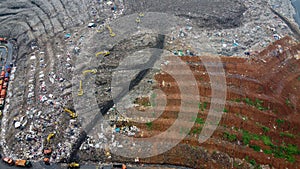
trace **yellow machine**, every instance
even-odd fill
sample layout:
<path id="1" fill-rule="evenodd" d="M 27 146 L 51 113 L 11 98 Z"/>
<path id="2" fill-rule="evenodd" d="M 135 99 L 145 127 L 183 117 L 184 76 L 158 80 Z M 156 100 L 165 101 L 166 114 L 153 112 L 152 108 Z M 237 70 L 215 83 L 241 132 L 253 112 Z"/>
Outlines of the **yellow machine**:
<path id="1" fill-rule="evenodd" d="M 96 57 L 98 57 L 100 55 L 106 56 L 110 55 L 110 52 L 108 51 L 102 51 L 97 53 L 96 52 Z"/>
<path id="2" fill-rule="evenodd" d="M 70 117 L 73 118 L 73 119 L 78 117 L 78 115 L 74 112 L 66 108 L 64 108 L 64 111 L 68 113 L 69 113 Z"/>
<path id="3" fill-rule="evenodd" d="M 97 73 L 97 69 L 93 69 L 91 70 L 87 70 L 83 71 L 83 76 L 84 76 L 88 73 L 96 74 Z"/>
<path id="4" fill-rule="evenodd" d="M 140 18 L 141 17 L 144 17 L 144 13 L 139 13 Z"/>
<path id="5" fill-rule="evenodd" d="M 47 138 L 47 143 L 50 143 L 50 139 L 51 139 L 56 135 L 54 133 L 50 133 Z"/>
<path id="6" fill-rule="evenodd" d="M 78 96 L 82 96 L 83 94 L 82 81 L 80 79 L 79 89 Z"/>
<path id="7" fill-rule="evenodd" d="M 77 162 L 73 162 L 67 165 L 69 166 L 67 167 L 72 168 L 76 168 L 80 167 L 80 164 L 76 163 Z"/>
<path id="8" fill-rule="evenodd" d="M 141 21 L 139 17 L 136 19 L 137 24 L 138 23 L 142 22 Z"/>
<path id="9" fill-rule="evenodd" d="M 110 34 L 111 37 L 113 37 L 117 35 L 114 33 L 109 25 L 107 25 L 107 29 L 109 30 Z"/>

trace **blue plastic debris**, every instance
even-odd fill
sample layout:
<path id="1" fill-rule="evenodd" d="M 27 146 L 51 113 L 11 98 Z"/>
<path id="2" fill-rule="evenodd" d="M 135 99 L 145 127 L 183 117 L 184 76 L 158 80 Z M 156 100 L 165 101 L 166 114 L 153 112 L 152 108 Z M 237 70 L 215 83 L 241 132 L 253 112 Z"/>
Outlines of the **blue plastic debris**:
<path id="1" fill-rule="evenodd" d="M 66 40 L 67 39 L 71 37 L 71 35 L 72 34 L 68 33 L 66 34 L 65 35 Z"/>

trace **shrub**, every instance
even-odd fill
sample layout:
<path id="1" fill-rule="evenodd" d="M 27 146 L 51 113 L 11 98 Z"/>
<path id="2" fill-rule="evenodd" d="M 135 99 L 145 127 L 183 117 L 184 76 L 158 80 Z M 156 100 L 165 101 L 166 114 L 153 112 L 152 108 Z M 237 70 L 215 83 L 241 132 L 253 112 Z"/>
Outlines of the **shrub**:
<path id="1" fill-rule="evenodd" d="M 250 149 L 251 148 L 255 151 L 259 152 L 261 148 L 259 146 L 255 145 L 250 145 Z"/>

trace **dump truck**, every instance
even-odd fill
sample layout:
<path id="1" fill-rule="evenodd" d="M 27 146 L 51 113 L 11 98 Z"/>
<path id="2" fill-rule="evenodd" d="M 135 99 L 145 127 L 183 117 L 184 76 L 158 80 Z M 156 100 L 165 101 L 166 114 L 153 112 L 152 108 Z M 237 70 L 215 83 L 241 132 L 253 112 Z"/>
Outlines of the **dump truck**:
<path id="1" fill-rule="evenodd" d="M 11 66 L 10 65 L 6 65 L 5 68 L 8 73 L 12 72 L 11 71 Z"/>
<path id="2" fill-rule="evenodd" d="M 16 160 L 15 163 L 16 166 L 23 167 L 32 167 L 32 163 L 30 161 L 26 160 Z"/>
<path id="3" fill-rule="evenodd" d="M 10 158 L 9 157 L 6 157 L 2 158 L 2 161 L 6 163 L 6 164 L 13 165 L 14 165 L 14 161 Z"/>
<path id="4" fill-rule="evenodd" d="M 52 151 L 52 149 L 50 148 L 45 148 L 43 152 L 45 156 L 46 155 L 51 155 Z"/>
<path id="5" fill-rule="evenodd" d="M 0 109 L 2 110 L 3 109 L 5 104 L 5 100 L 2 98 L 0 98 Z M 1 113 L 2 115 L 2 112 Z"/>
<path id="6" fill-rule="evenodd" d="M 1 80 L 2 79 L 5 77 L 5 72 L 6 71 L 2 70 L 0 76 Z"/>
<path id="7" fill-rule="evenodd" d="M 68 168 L 79 168 L 80 166 L 80 164 L 75 162 L 70 163 L 68 164 Z"/>
<path id="8" fill-rule="evenodd" d="M 9 82 L 4 81 L 3 85 L 2 86 L 3 89 L 7 89 L 8 83 Z"/>
<path id="9" fill-rule="evenodd" d="M 7 82 L 9 81 L 9 74 L 10 73 L 6 72 L 4 77 L 4 81 Z"/>
<path id="10" fill-rule="evenodd" d="M 46 165 L 50 165 L 50 159 L 47 157 L 46 156 L 43 160 Z"/>
<path id="11" fill-rule="evenodd" d="M 3 98 L 3 100 L 6 96 L 6 89 L 2 89 L 0 93 L 0 98 Z"/>
<path id="12" fill-rule="evenodd" d="M 113 168 L 124 169 L 126 169 L 127 168 L 125 164 L 113 164 Z"/>
<path id="13" fill-rule="evenodd" d="M 69 114 L 72 119 L 73 117 L 73 119 L 78 117 L 78 115 L 74 112 L 66 108 L 64 108 L 64 111 L 68 113 Z"/>

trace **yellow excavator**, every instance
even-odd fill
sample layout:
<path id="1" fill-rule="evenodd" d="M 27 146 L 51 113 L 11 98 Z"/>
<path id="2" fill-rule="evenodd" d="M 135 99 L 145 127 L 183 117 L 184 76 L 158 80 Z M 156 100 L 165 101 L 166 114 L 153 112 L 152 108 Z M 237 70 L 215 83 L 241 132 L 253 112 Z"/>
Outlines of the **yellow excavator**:
<path id="1" fill-rule="evenodd" d="M 47 137 L 47 143 L 49 144 L 51 139 L 55 136 L 55 133 L 50 133 Z"/>
<path id="2" fill-rule="evenodd" d="M 79 168 L 80 166 L 80 164 L 75 162 L 70 163 L 68 164 L 68 168 Z"/>
<path id="3" fill-rule="evenodd" d="M 97 53 L 96 52 L 96 57 L 98 57 L 100 55 L 106 56 L 110 55 L 110 52 L 108 51 L 102 51 Z"/>
<path id="4" fill-rule="evenodd" d="M 96 74 L 97 73 L 97 69 L 94 69 L 90 70 L 85 70 L 81 73 L 83 73 L 83 77 L 84 76 L 88 73 Z"/>
<path id="5" fill-rule="evenodd" d="M 136 22 L 139 23 L 141 22 L 140 18 L 138 17 L 137 16 Z"/>
<path id="6" fill-rule="evenodd" d="M 69 114 L 72 119 L 79 117 L 78 116 L 76 113 L 66 108 L 64 108 L 64 111 Z"/>
<path id="7" fill-rule="evenodd" d="M 112 37 L 116 36 L 116 34 L 114 33 L 109 25 L 106 26 L 110 33 L 111 38 Z"/>
<path id="8" fill-rule="evenodd" d="M 144 13 L 139 13 L 139 17 L 144 17 Z"/>
<path id="9" fill-rule="evenodd" d="M 80 79 L 79 89 L 78 96 L 82 96 L 83 94 L 82 81 Z"/>

